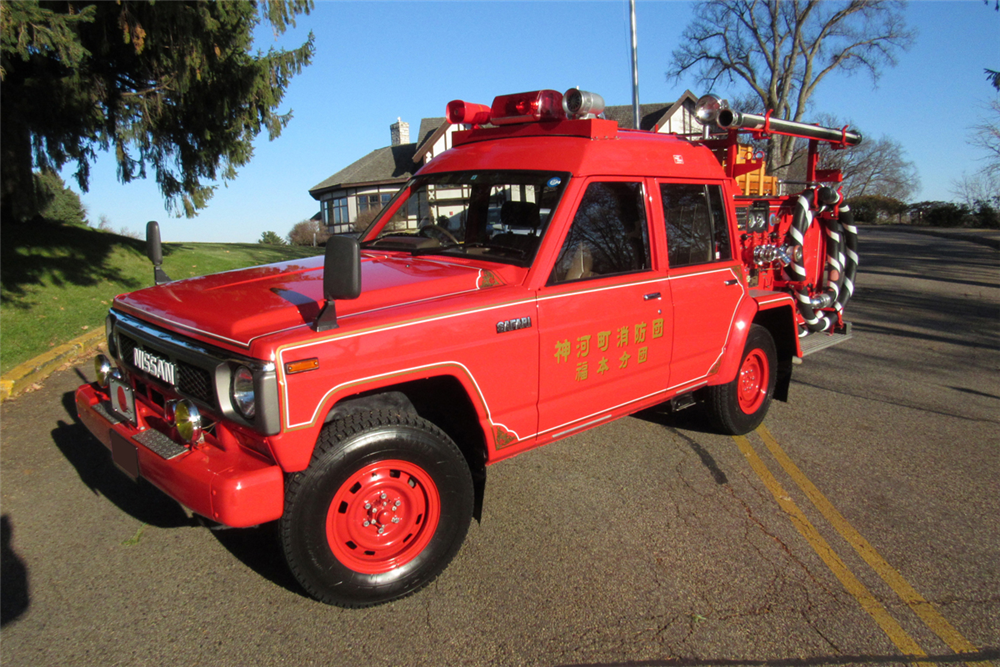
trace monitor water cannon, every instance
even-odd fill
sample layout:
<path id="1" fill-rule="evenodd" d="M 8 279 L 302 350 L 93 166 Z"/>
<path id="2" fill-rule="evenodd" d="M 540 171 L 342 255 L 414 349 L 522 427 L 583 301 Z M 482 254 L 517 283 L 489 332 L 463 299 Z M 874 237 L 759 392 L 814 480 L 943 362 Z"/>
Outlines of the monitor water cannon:
<path id="1" fill-rule="evenodd" d="M 719 127 L 726 130 L 744 131 L 763 134 L 777 134 L 818 140 L 841 146 L 856 146 L 862 143 L 863 138 L 861 133 L 843 128 L 829 128 L 771 117 L 771 114 L 763 115 L 744 113 L 731 109 L 726 101 L 714 95 L 705 95 L 696 104 L 696 115 L 700 121 L 706 124 L 714 123 Z"/>

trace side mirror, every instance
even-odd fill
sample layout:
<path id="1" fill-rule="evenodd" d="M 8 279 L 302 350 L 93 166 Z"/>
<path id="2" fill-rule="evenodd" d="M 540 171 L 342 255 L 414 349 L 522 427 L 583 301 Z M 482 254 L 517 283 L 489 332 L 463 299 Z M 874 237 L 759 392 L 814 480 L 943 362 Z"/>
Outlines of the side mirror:
<path id="1" fill-rule="evenodd" d="M 154 283 L 158 286 L 172 281 L 161 269 L 162 261 L 162 247 L 161 243 L 158 223 L 155 221 L 148 221 L 146 228 L 146 239 L 147 245 L 146 250 L 147 256 L 154 265 Z"/>
<path id="2" fill-rule="evenodd" d="M 338 327 L 335 304 L 336 299 L 357 299 L 361 292 L 361 273 L 360 246 L 358 240 L 351 236 L 331 236 L 327 242 L 324 263 L 323 288 L 324 305 L 316 320 L 316 331 L 321 332 Z"/>

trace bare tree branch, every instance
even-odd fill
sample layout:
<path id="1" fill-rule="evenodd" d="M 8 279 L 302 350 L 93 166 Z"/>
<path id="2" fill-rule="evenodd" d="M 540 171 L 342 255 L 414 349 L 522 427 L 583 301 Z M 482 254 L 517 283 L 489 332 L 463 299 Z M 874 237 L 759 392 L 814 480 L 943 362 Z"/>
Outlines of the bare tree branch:
<path id="1" fill-rule="evenodd" d="M 692 23 L 685 29 L 681 46 L 673 52 L 668 77 L 677 78 L 689 71 L 697 72 L 701 84 L 712 87 L 723 81 L 753 91 L 763 109 L 771 109 L 775 117 L 802 121 L 811 97 L 822 80 L 834 72 L 865 73 L 876 82 L 882 67 L 895 65 L 897 54 L 912 45 L 914 33 L 905 26 L 902 0 L 705 0 L 697 5 Z M 790 137 L 775 137 L 768 149 L 768 162 L 773 171 L 792 163 L 795 151 L 795 139 Z"/>

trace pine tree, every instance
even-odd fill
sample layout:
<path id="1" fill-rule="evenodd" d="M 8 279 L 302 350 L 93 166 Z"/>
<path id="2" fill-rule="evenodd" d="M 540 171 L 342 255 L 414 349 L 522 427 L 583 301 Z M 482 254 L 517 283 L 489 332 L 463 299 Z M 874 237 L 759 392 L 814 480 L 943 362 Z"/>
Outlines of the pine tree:
<path id="1" fill-rule="evenodd" d="M 0 3 L 0 151 L 0 193 L 4 220 L 28 218 L 38 209 L 32 182 L 32 170 L 57 170 L 75 161 L 77 185 L 87 191 L 90 167 L 100 149 L 114 153 L 121 183 L 153 173 L 169 209 L 193 216 L 213 194 L 212 181 L 232 179 L 253 155 L 253 139 L 265 129 L 274 140 L 292 116 L 276 112 L 291 78 L 310 62 L 314 49 L 313 34 L 299 48 L 252 52 L 253 29 L 266 20 L 278 34 L 295 25 L 295 16 L 311 11 L 312 0 L 244 0 L 225 2 L 150 2 L 131 0 L 116 2 L 44 2 L 26 0 Z"/>

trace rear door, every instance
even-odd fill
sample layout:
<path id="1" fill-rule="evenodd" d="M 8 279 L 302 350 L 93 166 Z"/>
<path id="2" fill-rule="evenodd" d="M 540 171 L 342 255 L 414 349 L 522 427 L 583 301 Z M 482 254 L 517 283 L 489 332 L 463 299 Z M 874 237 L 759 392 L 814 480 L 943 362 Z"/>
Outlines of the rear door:
<path id="1" fill-rule="evenodd" d="M 726 207 L 721 184 L 668 182 L 660 180 L 656 185 L 662 205 L 668 249 L 669 275 L 673 312 L 673 344 L 669 384 L 673 387 L 698 383 L 717 372 L 739 304 L 746 294 L 740 263 L 734 259 L 728 221 L 729 211 Z"/>

